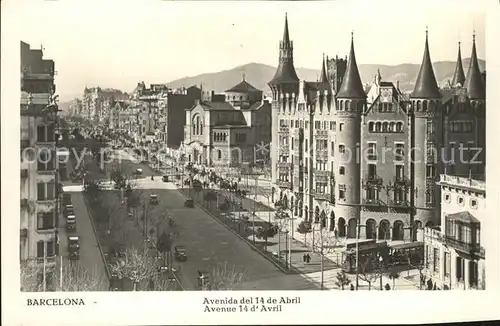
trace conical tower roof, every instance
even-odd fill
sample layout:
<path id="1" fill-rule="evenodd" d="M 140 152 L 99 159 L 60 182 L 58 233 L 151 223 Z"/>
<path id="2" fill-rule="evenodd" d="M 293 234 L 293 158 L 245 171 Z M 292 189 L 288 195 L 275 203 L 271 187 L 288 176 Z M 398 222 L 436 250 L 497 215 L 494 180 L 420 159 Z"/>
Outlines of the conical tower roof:
<path id="1" fill-rule="evenodd" d="M 280 54 L 279 65 L 275 74 L 273 78 L 269 83 L 270 85 L 285 84 L 299 84 L 299 79 L 295 70 L 293 62 L 293 46 L 290 40 L 289 33 L 287 16 L 285 16 L 285 24 L 283 38 L 282 42 L 280 44 Z"/>
<path id="2" fill-rule="evenodd" d="M 325 56 L 323 55 L 322 67 L 320 80 L 318 81 L 321 83 L 329 83 L 326 71 L 325 60 Z"/>
<path id="3" fill-rule="evenodd" d="M 465 76 L 462 63 L 461 50 L 460 45 L 460 41 L 458 44 L 458 54 L 456 67 L 452 81 L 452 86 L 459 84 L 463 87 L 465 80 Z"/>
<path id="4" fill-rule="evenodd" d="M 362 83 L 356 61 L 354 47 L 353 34 L 351 40 L 351 47 L 348 61 L 342 84 L 337 94 L 337 98 L 343 98 L 364 99 L 366 98 L 366 94 Z"/>
<path id="5" fill-rule="evenodd" d="M 463 87 L 467 88 L 469 99 L 485 99 L 485 93 L 486 93 L 482 75 L 479 67 L 476 50 L 475 39 L 475 35 L 473 35 L 473 46 L 472 51 L 469 68 L 465 82 Z"/>
<path id="6" fill-rule="evenodd" d="M 428 33 L 426 30 L 426 35 L 425 46 L 422 64 L 418 75 L 414 90 L 411 95 L 412 98 L 416 98 L 431 99 L 441 98 L 441 94 L 439 90 L 433 69 L 429 51 L 428 38 Z"/>

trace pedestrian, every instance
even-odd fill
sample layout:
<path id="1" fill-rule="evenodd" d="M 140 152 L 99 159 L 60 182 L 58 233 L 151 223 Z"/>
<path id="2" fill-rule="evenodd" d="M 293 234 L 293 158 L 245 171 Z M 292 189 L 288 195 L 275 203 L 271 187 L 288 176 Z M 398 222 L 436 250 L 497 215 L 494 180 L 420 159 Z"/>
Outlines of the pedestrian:
<path id="1" fill-rule="evenodd" d="M 355 288 L 353 284 L 350 284 L 350 290 L 353 291 L 355 290 Z"/>
<path id="2" fill-rule="evenodd" d="M 303 262 L 306 262 L 307 258 L 306 259 L 306 254 L 303 254 Z"/>
<path id="3" fill-rule="evenodd" d="M 432 278 L 428 278 L 430 279 L 427 281 L 427 290 L 432 290 L 433 288 L 433 283 Z"/>
<path id="4" fill-rule="evenodd" d="M 390 289 L 391 291 L 391 288 L 389 284 L 390 283 L 386 283 L 385 288 L 385 290 L 389 291 Z"/>
<path id="5" fill-rule="evenodd" d="M 311 260 L 311 257 L 308 253 L 306 259 L 307 259 L 307 263 L 309 264 Z"/>

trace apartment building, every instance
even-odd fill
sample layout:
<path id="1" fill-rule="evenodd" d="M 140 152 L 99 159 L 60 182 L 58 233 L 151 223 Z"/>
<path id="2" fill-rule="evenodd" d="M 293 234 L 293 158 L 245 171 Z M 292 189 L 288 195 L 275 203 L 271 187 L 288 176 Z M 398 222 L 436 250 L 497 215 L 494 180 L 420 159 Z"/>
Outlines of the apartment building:
<path id="1" fill-rule="evenodd" d="M 481 225 L 487 217 L 486 210 L 486 186 L 484 181 L 476 180 L 469 178 L 453 176 L 442 174 L 439 183 L 441 190 L 441 227 L 425 227 L 424 232 L 425 254 L 425 276 L 435 284 L 436 288 L 445 290 L 452 289 L 464 290 L 471 289 L 485 289 L 485 248 L 481 246 Z"/>
<path id="2" fill-rule="evenodd" d="M 58 182 L 56 152 L 56 133 L 58 108 L 54 98 L 55 88 L 54 82 L 55 68 L 54 60 L 43 59 L 43 51 L 38 49 L 31 49 L 29 44 L 21 42 L 21 99 L 20 103 L 21 125 L 21 182 L 20 225 L 20 261 L 37 259 L 41 264 L 45 260 L 47 268 L 47 281 L 52 277 L 56 256 L 59 250 L 58 245 L 59 241 L 57 233 L 58 223 Z"/>

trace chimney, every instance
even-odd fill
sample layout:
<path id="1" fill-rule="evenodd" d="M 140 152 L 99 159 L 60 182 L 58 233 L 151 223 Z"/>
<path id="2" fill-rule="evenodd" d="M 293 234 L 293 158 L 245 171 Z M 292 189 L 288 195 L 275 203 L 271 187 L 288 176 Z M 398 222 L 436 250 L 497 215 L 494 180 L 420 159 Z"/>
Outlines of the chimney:
<path id="1" fill-rule="evenodd" d="M 397 84 L 396 87 L 398 91 L 400 90 L 399 81 L 400 80 L 397 80 Z"/>

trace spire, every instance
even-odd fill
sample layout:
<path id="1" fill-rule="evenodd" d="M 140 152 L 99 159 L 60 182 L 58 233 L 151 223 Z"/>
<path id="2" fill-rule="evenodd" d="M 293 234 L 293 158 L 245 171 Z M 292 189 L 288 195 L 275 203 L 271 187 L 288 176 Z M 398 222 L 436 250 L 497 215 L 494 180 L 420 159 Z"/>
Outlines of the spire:
<path id="1" fill-rule="evenodd" d="M 470 63 L 466 79 L 464 83 L 464 87 L 467 88 L 468 94 L 470 99 L 485 99 L 485 88 L 482 75 L 479 66 L 477 56 L 475 41 L 475 31 L 473 37 L 473 43 L 472 52 L 471 56 Z"/>
<path id="2" fill-rule="evenodd" d="M 329 83 L 326 71 L 325 62 L 325 56 L 323 53 L 322 67 L 320 81 L 318 82 L 323 83 Z"/>
<path id="3" fill-rule="evenodd" d="M 294 42 L 290 41 L 287 16 L 285 16 L 285 25 L 283 39 L 280 43 L 280 48 L 279 65 L 275 74 L 273 78 L 269 83 L 270 85 L 287 84 L 299 84 L 299 79 L 296 73 L 293 62 L 293 43 Z"/>
<path id="4" fill-rule="evenodd" d="M 416 98 L 431 99 L 441 98 L 441 94 L 439 90 L 433 69 L 429 51 L 428 38 L 428 31 L 426 28 L 426 35 L 425 46 L 422 64 L 416 81 L 414 90 L 411 95 L 412 98 Z"/>
<path id="5" fill-rule="evenodd" d="M 283 38 L 283 43 L 290 43 L 289 31 L 288 24 L 287 13 L 285 13 L 285 22 Z"/>
<path id="6" fill-rule="evenodd" d="M 460 46 L 461 44 L 462 43 L 458 42 L 458 54 L 456 67 L 454 75 L 452 81 L 452 86 L 459 84 L 464 87 L 465 76 L 462 63 L 461 50 Z"/>
<path id="7" fill-rule="evenodd" d="M 348 61 L 342 84 L 337 94 L 337 98 L 346 98 L 365 99 L 366 95 L 360 76 L 356 61 L 354 48 L 353 31 L 351 34 L 351 47 Z"/>

